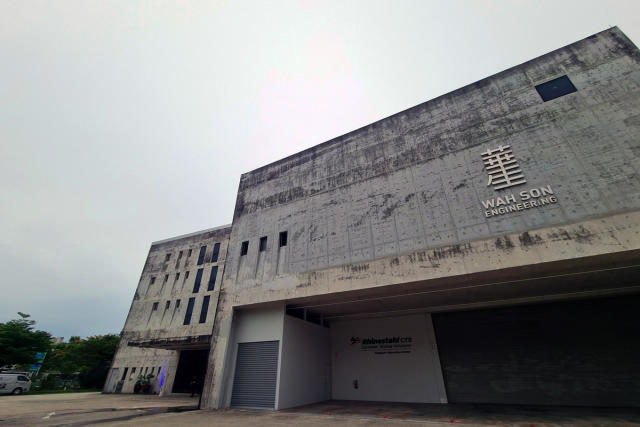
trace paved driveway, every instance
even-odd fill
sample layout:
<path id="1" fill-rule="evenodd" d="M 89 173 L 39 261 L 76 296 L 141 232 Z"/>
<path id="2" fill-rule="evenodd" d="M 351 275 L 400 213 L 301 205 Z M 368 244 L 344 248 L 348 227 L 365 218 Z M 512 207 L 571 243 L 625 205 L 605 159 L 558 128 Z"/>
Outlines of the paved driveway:
<path id="1" fill-rule="evenodd" d="M 0 426 L 85 426 L 91 425 L 112 426 L 227 426 L 231 427 L 250 426 L 269 427 L 274 426 L 317 427 L 330 425 L 343 426 L 414 426 L 418 425 L 437 426 L 507 426 L 530 427 L 563 426 L 623 426 L 640 425 L 640 409 L 609 409 L 513 406 L 503 405 L 444 405 L 331 401 L 280 411 L 267 411 L 228 409 L 215 411 L 193 411 L 198 399 L 185 396 L 158 397 L 145 395 L 105 395 L 98 393 L 78 393 L 72 394 L 8 396 L 0 396 Z"/>
<path id="2" fill-rule="evenodd" d="M 65 425 L 89 425 L 110 420 L 124 420 L 146 415 L 197 407 L 198 401 L 197 397 L 191 398 L 187 396 L 160 397 L 153 395 L 111 394 L 97 393 L 76 393 L 31 395 L 27 394 L 18 396 L 6 395 L 0 396 L 0 426 L 42 426 Z"/>

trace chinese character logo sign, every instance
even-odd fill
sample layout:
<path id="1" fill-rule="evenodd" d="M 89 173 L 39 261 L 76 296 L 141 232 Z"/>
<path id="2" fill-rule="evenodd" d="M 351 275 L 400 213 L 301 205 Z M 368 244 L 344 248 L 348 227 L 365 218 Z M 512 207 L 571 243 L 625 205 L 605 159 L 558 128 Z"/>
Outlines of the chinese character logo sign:
<path id="1" fill-rule="evenodd" d="M 501 145 L 495 149 L 489 149 L 481 154 L 485 168 L 489 176 L 487 186 L 493 186 L 494 190 L 498 190 L 526 183 L 526 181 L 509 145 Z"/>

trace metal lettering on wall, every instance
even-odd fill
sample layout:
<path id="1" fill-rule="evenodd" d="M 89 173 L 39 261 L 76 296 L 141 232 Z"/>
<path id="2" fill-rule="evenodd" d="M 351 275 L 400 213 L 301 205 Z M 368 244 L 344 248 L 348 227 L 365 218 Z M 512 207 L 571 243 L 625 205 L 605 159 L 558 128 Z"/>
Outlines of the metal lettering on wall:
<path id="1" fill-rule="evenodd" d="M 351 337 L 350 341 L 351 345 L 360 344 L 360 351 L 372 351 L 375 355 L 388 354 L 392 354 L 411 353 L 412 347 L 412 337 L 398 336 L 392 336 L 394 337 L 374 338 L 365 338 L 361 340 L 359 337 Z"/>
<path id="2" fill-rule="evenodd" d="M 526 181 L 515 158 L 509 145 L 505 146 L 501 145 L 496 149 L 489 149 L 485 152 L 481 154 L 485 168 L 489 176 L 487 186 L 493 185 L 493 189 L 498 190 L 526 183 Z"/>
<path id="3" fill-rule="evenodd" d="M 519 185 L 525 184 L 526 180 L 514 155 L 509 145 L 501 145 L 495 149 L 489 149 L 481 154 L 485 168 L 489 176 L 487 186 L 492 186 L 495 191 Z M 482 201 L 486 217 L 496 216 L 557 203 L 557 198 L 549 184 L 545 186 L 534 188 Z"/>

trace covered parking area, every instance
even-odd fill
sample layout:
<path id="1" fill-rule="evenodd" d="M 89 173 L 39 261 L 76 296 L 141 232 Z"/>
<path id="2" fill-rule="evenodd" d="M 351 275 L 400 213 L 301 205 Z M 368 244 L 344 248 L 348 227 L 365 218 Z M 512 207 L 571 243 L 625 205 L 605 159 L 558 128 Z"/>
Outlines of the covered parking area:
<path id="1" fill-rule="evenodd" d="M 162 373 L 161 382 L 167 381 L 166 387 L 163 390 L 162 394 L 167 394 L 168 389 L 172 393 L 192 393 L 192 381 L 195 379 L 197 383 L 198 392 L 200 392 L 206 374 L 209 351 L 211 344 L 211 335 L 196 335 L 197 336 L 161 338 L 127 342 L 131 347 L 151 348 L 176 351 L 178 354 L 178 362 L 175 370 L 171 369 Z"/>
<path id="2" fill-rule="evenodd" d="M 608 255 L 596 256 L 455 277 L 343 292 L 286 301 L 282 306 L 272 306 L 273 313 L 284 312 L 274 329 L 273 341 L 279 342 L 271 357 L 273 398 L 266 407 L 279 409 L 332 399 L 393 402 L 438 403 L 466 403 L 640 407 L 640 373 L 640 326 L 636 314 L 640 304 L 640 261 L 638 250 Z M 239 316 L 247 320 L 262 309 L 258 306 L 240 310 Z M 228 384 L 232 392 L 238 390 L 237 369 Z M 228 404 L 244 408 L 243 401 L 230 399 Z M 252 388 L 245 378 L 245 389 Z"/>

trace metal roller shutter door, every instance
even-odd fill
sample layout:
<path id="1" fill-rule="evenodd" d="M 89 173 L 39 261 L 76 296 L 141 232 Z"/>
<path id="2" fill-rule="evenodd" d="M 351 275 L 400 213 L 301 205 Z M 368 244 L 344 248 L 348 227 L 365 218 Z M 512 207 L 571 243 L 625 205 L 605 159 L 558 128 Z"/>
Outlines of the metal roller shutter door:
<path id="1" fill-rule="evenodd" d="M 231 406 L 238 407 L 265 408 L 274 409 L 275 405 L 278 359 L 279 341 L 263 341 L 263 342 L 238 343 L 238 349 L 232 395 Z"/>
<path id="2" fill-rule="evenodd" d="M 592 406 L 640 406 L 640 322 L 637 315 L 640 310 L 640 296 L 625 296 L 492 309 L 432 314 L 449 403 L 491 403 Z"/>

